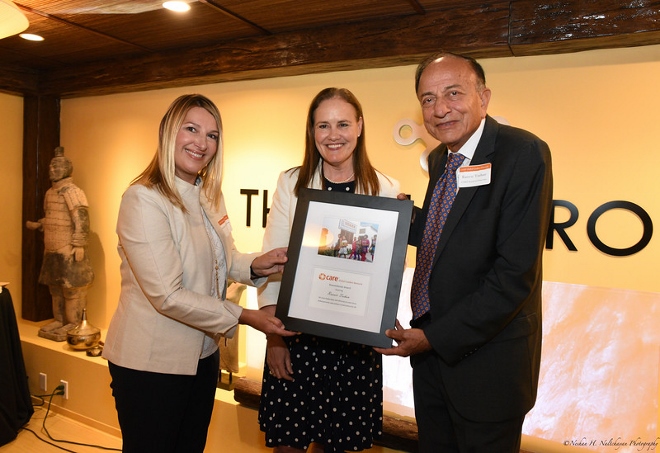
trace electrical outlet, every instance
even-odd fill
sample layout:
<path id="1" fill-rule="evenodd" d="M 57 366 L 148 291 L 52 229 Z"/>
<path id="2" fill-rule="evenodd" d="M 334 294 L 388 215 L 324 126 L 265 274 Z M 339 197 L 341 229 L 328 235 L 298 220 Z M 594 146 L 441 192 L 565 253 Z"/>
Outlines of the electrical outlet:
<path id="1" fill-rule="evenodd" d="M 47 377 L 46 373 L 39 373 L 39 386 L 40 390 L 45 391 L 47 391 Z"/>
<path id="2" fill-rule="evenodd" d="M 63 397 L 66 401 L 69 397 L 69 391 L 68 382 L 64 380 L 60 380 L 60 386 L 61 384 L 64 388 L 63 389 Z"/>

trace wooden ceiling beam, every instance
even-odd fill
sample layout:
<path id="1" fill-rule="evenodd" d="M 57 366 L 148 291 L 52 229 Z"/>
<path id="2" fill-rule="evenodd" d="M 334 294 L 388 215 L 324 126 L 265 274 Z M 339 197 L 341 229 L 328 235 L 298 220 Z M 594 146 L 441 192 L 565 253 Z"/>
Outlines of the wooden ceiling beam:
<path id="1" fill-rule="evenodd" d="M 563 53 L 603 48 L 636 46 L 660 43 L 660 0 L 587 0 L 579 1 L 569 1 L 540 3 L 531 1 L 516 2 L 512 4 L 510 42 L 513 54 L 517 56 Z"/>
<path id="2" fill-rule="evenodd" d="M 0 65 L 0 92 L 11 94 L 28 95 L 37 95 L 39 92 L 39 73 L 35 71 L 7 65 Z"/>
<path id="3" fill-rule="evenodd" d="M 408 0 L 408 2 L 418 15 L 419 14 L 426 14 L 426 11 L 424 7 L 420 4 L 418 0 Z"/>
<path id="4" fill-rule="evenodd" d="M 38 93 L 46 95 L 68 97 L 95 95 L 252 79 L 393 66 L 417 63 L 423 56 L 441 49 L 468 54 L 478 58 L 487 58 L 564 53 L 596 49 L 660 44 L 660 0 L 569 0 L 541 5 L 534 0 L 503 1 L 475 4 L 417 15 L 359 22 L 219 43 L 213 46 L 153 54 L 146 57 L 99 62 L 44 72 L 19 83 L 17 73 L 0 67 L 0 90 L 7 91 L 13 86 L 27 92 L 34 91 L 38 79 Z"/>
<path id="5" fill-rule="evenodd" d="M 422 56 L 441 48 L 483 56 L 511 56 L 508 46 L 508 29 L 509 1 L 499 1 L 492 4 L 410 16 L 351 23 L 337 26 L 276 34 L 271 36 L 236 40 L 204 48 L 196 48 L 133 59 L 125 59 L 55 70 L 48 73 L 41 88 L 44 93 L 61 95 L 67 97 L 135 90 L 155 89 L 238 80 L 390 66 L 417 62 Z"/>

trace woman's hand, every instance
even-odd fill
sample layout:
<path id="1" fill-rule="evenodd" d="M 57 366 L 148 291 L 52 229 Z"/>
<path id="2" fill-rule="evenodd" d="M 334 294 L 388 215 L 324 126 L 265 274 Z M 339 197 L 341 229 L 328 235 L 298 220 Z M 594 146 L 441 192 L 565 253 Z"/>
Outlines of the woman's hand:
<path id="1" fill-rule="evenodd" d="M 290 352 L 286 344 L 281 336 L 274 334 L 269 334 L 267 337 L 267 343 L 266 360 L 271 375 L 272 375 L 279 379 L 283 379 L 293 381 L 293 369 L 290 356 Z"/>
<path id="2" fill-rule="evenodd" d="M 288 259 L 286 254 L 287 248 L 285 247 L 274 249 L 259 256 L 254 259 L 251 265 L 252 272 L 258 277 L 264 277 L 269 275 L 283 272 L 284 265 Z"/>
<path id="3" fill-rule="evenodd" d="M 249 309 L 243 309 L 239 319 L 239 323 L 251 326 L 252 327 L 263 332 L 267 335 L 274 334 L 282 336 L 292 336 L 298 334 L 295 332 L 287 331 L 284 327 L 283 322 L 265 311 Z"/>
<path id="4" fill-rule="evenodd" d="M 281 336 L 274 334 L 267 334 L 267 341 L 266 361 L 271 375 L 279 379 L 283 379 L 293 381 L 293 368 L 291 363 L 290 352 L 286 344 Z M 262 311 L 274 316 L 276 305 L 270 305 L 261 308 Z"/>

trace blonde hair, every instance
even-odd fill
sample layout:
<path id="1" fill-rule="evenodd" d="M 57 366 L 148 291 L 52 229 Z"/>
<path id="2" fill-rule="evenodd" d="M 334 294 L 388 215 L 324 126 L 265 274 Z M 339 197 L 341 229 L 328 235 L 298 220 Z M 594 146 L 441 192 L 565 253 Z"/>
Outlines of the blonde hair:
<path id="1" fill-rule="evenodd" d="M 205 168 L 199 174 L 204 192 L 213 207 L 217 209 L 220 205 L 223 162 L 222 155 L 223 146 L 222 139 L 222 122 L 220 113 L 216 105 L 208 98 L 199 94 L 187 94 L 174 100 L 161 120 L 159 130 L 159 137 L 157 150 L 152 160 L 145 170 L 130 183 L 139 184 L 157 189 L 175 205 L 185 212 L 186 210 L 180 195 L 175 185 L 175 144 L 177 135 L 189 110 L 195 107 L 201 107 L 210 113 L 215 119 L 218 131 L 218 144 L 216 153 Z"/>

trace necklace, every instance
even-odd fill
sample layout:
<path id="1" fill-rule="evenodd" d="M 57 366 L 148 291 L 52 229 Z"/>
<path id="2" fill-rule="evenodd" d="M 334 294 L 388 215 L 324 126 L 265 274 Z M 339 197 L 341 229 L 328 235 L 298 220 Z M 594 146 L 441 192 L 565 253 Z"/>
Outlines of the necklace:
<path id="1" fill-rule="evenodd" d="M 349 177 L 344 180 L 339 182 L 331 180 L 326 176 L 324 174 L 324 178 L 329 182 L 336 185 L 341 184 L 347 183 L 348 182 L 353 178 L 354 174 L 354 171 Z"/>
<path id="2" fill-rule="evenodd" d="M 213 229 L 208 218 L 205 213 L 202 213 L 204 222 L 205 229 L 211 245 L 211 249 L 213 253 L 212 274 L 212 284 L 211 293 L 219 299 L 224 299 L 224 294 L 220 290 L 220 280 L 219 276 L 220 265 L 217 257 L 219 256 L 221 252 L 218 245 L 219 240 L 214 238 L 215 231 Z"/>

